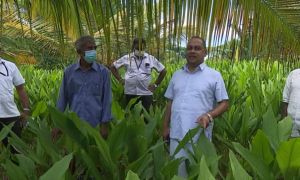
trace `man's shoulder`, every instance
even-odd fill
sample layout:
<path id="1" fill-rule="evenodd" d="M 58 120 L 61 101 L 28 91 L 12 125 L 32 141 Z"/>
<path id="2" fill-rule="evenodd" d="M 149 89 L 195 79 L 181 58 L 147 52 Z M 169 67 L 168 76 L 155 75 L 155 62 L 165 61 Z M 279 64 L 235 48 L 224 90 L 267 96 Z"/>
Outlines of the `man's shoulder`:
<path id="1" fill-rule="evenodd" d="M 109 72 L 109 69 L 107 67 L 100 63 L 96 62 L 94 62 L 99 69 L 100 71 Z"/>
<path id="2" fill-rule="evenodd" d="M 300 68 L 296 69 L 290 72 L 292 73 L 289 74 L 299 74 L 300 72 Z"/>
<path id="3" fill-rule="evenodd" d="M 13 68 L 17 67 L 16 64 L 10 61 L 3 59 L 1 59 L 1 63 L 2 62 L 7 66 L 11 68 Z"/>
<path id="4" fill-rule="evenodd" d="M 213 75 L 221 75 L 221 73 L 217 70 L 210 67 L 206 65 L 204 69 L 204 71 L 205 71 Z"/>
<path id="5" fill-rule="evenodd" d="M 64 71 L 67 72 L 74 70 L 78 65 L 78 62 L 76 62 L 66 67 Z"/>

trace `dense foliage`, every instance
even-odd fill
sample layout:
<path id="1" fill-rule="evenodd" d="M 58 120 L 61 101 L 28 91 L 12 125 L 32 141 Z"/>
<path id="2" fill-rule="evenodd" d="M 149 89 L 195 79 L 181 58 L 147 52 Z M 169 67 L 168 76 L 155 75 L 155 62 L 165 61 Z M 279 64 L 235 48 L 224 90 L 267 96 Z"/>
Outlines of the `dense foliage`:
<path id="1" fill-rule="evenodd" d="M 55 107 L 62 77 L 63 70 L 37 70 L 30 66 L 19 67 L 26 81 L 26 88 L 29 96 L 32 113 L 32 118 L 28 118 L 29 126 L 25 127 L 21 140 L 9 131 L 9 126 L 0 132 L 1 139 L 11 133 L 10 144 L 16 148 L 20 153 L 12 158 L 20 164 L 16 166 L 9 158 L 9 152 L 3 149 L 0 155 L 0 162 L 2 166 L 2 174 L 6 174 L 11 179 L 76 179 L 80 174 L 85 173 L 86 177 L 93 177 L 97 179 L 182 179 L 175 176 L 180 161 L 184 161 L 186 159 L 174 159 L 168 156 L 168 145 L 162 141 L 161 133 L 166 103 L 164 93 L 174 71 L 180 69 L 184 62 L 180 64 L 166 64 L 168 73 L 162 84 L 155 90 L 154 97 L 155 101 L 149 115 L 139 104 L 131 111 L 125 106 L 123 88 L 117 80 L 112 77 L 112 88 L 113 94 L 112 111 L 114 118 L 109 127 L 109 135 L 106 141 L 100 136 L 99 127 L 93 129 L 78 119 L 76 115 L 68 110 L 64 113 L 59 112 Z M 279 122 L 282 94 L 286 77 L 291 69 L 287 64 L 268 64 L 267 66 L 259 61 L 240 62 L 222 61 L 208 61 L 208 65 L 218 70 L 222 73 L 230 99 L 230 109 L 215 121 L 212 143 L 202 134 L 197 143 L 193 146 L 195 154 L 189 154 L 192 160 L 188 170 L 190 179 L 288 179 L 299 178 L 300 158 L 298 151 L 300 144 L 300 139 L 289 139 L 292 123 L 289 117 Z M 53 126 L 59 127 L 64 133 L 57 141 L 52 141 L 50 132 Z M 190 131 L 181 142 L 176 152 L 184 146 L 200 127 Z M 69 169 L 69 164 L 72 160 L 72 156 L 76 158 L 75 171 L 71 173 Z M 151 120 L 146 126 L 144 122 L 144 117 Z M 144 115 L 139 115 L 142 110 Z M 17 94 L 16 99 L 19 105 Z"/>

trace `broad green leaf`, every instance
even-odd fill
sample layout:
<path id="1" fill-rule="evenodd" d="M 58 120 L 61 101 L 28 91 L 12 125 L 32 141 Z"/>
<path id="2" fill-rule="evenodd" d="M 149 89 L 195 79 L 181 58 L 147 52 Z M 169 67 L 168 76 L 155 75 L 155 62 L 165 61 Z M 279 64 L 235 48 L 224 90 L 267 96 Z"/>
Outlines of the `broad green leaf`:
<path id="1" fill-rule="evenodd" d="M 256 134 L 252 141 L 252 152 L 260 157 L 265 161 L 267 165 L 271 165 L 270 164 L 274 159 L 273 154 L 271 152 L 268 139 L 265 134 L 264 134 L 262 130 L 259 129 Z"/>
<path id="2" fill-rule="evenodd" d="M 299 138 L 295 138 L 290 140 L 289 141 L 280 143 L 280 145 L 278 150 L 276 153 L 276 157 L 278 164 L 285 179 L 291 179 L 299 177 L 298 175 L 300 167 L 300 157 L 299 153 L 300 145 L 300 140 Z"/>
<path id="3" fill-rule="evenodd" d="M 69 165 L 73 157 L 73 153 L 70 153 L 70 154 L 66 156 L 59 161 L 54 164 L 47 172 L 40 177 L 40 180 L 50 180 L 57 179 L 59 180 L 63 178 L 69 167 Z"/>
<path id="4" fill-rule="evenodd" d="M 252 152 L 246 149 L 241 145 L 238 143 L 233 143 L 233 145 L 235 149 L 243 158 L 247 160 L 247 161 L 258 175 L 261 179 L 268 180 L 273 180 L 274 178 L 274 177 L 270 169 L 266 163 L 263 159 Z"/>
<path id="5" fill-rule="evenodd" d="M 86 165 L 90 169 L 91 173 L 95 179 L 100 180 L 102 180 L 103 179 L 101 174 L 100 173 L 98 169 L 93 162 L 93 161 L 85 151 L 81 149 L 82 159 L 83 161 Z"/>
<path id="6" fill-rule="evenodd" d="M 156 127 L 157 123 L 155 119 L 151 120 L 145 127 L 145 128 L 143 136 L 147 139 L 147 147 L 148 147 L 152 144 L 154 131 Z"/>
<path id="7" fill-rule="evenodd" d="M 23 170 L 18 166 L 10 161 L 11 160 L 6 159 L 6 168 L 7 174 L 10 179 L 11 180 L 27 180 L 26 176 Z"/>
<path id="8" fill-rule="evenodd" d="M 293 125 L 293 122 L 290 116 L 288 116 L 282 120 L 278 122 L 278 130 L 279 142 L 283 142 L 287 141 L 290 137 Z"/>
<path id="9" fill-rule="evenodd" d="M 178 173 L 178 169 L 180 162 L 184 160 L 186 158 L 178 158 L 171 161 L 172 162 L 167 162 L 164 166 L 162 170 L 162 173 L 165 178 L 166 179 L 170 179 L 174 177 L 174 175 L 177 175 Z"/>
<path id="10" fill-rule="evenodd" d="M 278 130 L 278 126 L 271 106 L 270 105 L 267 111 L 264 115 L 263 117 L 262 128 L 261 128 L 262 130 L 266 135 L 269 139 L 270 144 L 274 151 L 278 151 L 277 150 L 279 146 Z M 270 128 L 271 127 L 273 128 Z"/>
<path id="11" fill-rule="evenodd" d="M 133 173 L 130 169 L 127 174 L 126 180 L 140 180 L 140 179 L 136 173 Z"/>
<path id="12" fill-rule="evenodd" d="M 112 159 L 113 161 L 117 161 L 117 160 L 121 155 L 123 151 L 125 143 L 126 132 L 127 132 L 126 120 L 122 120 L 118 125 L 116 125 L 108 135 L 107 143 L 108 143 L 110 148 Z"/>
<path id="13" fill-rule="evenodd" d="M 197 180 L 204 180 L 202 179 L 209 180 L 215 180 L 214 176 L 211 173 L 205 161 L 205 157 L 204 156 L 201 158 L 200 167 L 200 172 L 199 172 Z"/>
<path id="14" fill-rule="evenodd" d="M 39 101 L 35 109 L 32 114 L 32 117 L 36 117 L 42 113 L 43 113 L 47 110 L 47 106 L 45 101 L 43 100 L 41 101 Z"/>
<path id="15" fill-rule="evenodd" d="M 7 127 L 6 125 L 6 128 L 2 128 L 1 132 L 0 133 L 0 140 L 2 143 L 2 140 L 6 138 L 11 129 L 14 125 L 15 122 L 10 123 Z"/>
<path id="16" fill-rule="evenodd" d="M 140 176 L 145 170 L 153 160 L 152 158 L 152 154 L 151 153 L 149 154 L 145 153 L 144 155 L 137 160 L 129 164 L 127 167 L 128 170 L 131 170 L 136 173 Z"/>
<path id="17" fill-rule="evenodd" d="M 88 123 L 83 122 L 83 123 L 86 128 L 93 136 L 100 153 L 103 159 L 101 160 L 104 161 L 106 163 L 108 168 L 111 173 L 115 173 L 117 171 L 117 167 L 116 162 L 112 160 L 109 146 L 105 140 L 101 136 L 99 131 L 97 131 L 87 124 Z"/>
<path id="18" fill-rule="evenodd" d="M 33 161 L 29 158 L 21 154 L 16 154 L 17 160 L 18 158 L 19 166 L 25 173 L 28 179 L 32 180 L 36 180 L 37 178 L 37 174 L 35 169 L 35 165 Z"/>
<path id="19" fill-rule="evenodd" d="M 195 128 L 188 131 L 184 137 L 179 143 L 174 152 L 172 155 L 172 157 L 173 159 L 175 155 L 190 141 L 199 131 L 202 126 L 203 125 L 200 125 Z"/>
<path id="20" fill-rule="evenodd" d="M 144 127 L 143 129 L 144 125 L 140 124 L 132 124 L 128 126 L 128 128 L 126 136 L 126 144 L 128 148 L 128 159 L 129 163 L 133 162 L 140 158 L 147 150 L 147 139 L 141 135 L 143 135 Z"/>
<path id="21" fill-rule="evenodd" d="M 229 154 L 231 167 L 234 179 L 237 180 L 252 180 L 252 177 L 250 176 L 249 175 L 245 170 L 240 164 L 236 158 L 236 157 L 231 150 L 230 150 Z"/>
<path id="22" fill-rule="evenodd" d="M 164 152 L 164 146 L 162 145 L 153 150 L 152 154 L 153 158 L 154 168 L 154 174 L 155 178 L 159 180 L 160 178 L 161 180 L 161 172 L 162 168 L 164 165 L 166 161 L 165 155 Z M 163 142 L 161 137 L 157 142 L 159 143 Z"/>
<path id="23" fill-rule="evenodd" d="M 176 175 L 171 179 L 174 180 L 185 180 L 187 179 L 179 176 L 177 176 Z"/>
<path id="24" fill-rule="evenodd" d="M 87 138 L 84 135 L 81 131 L 82 130 L 78 129 L 74 122 L 70 119 L 64 114 L 54 107 L 49 105 L 48 108 L 49 111 L 51 115 L 51 118 L 55 126 L 56 127 L 60 129 L 63 132 L 67 134 L 82 148 L 86 150 L 87 150 L 88 144 Z"/>
<path id="25" fill-rule="evenodd" d="M 206 161 L 206 163 L 208 163 L 207 159 L 215 158 L 219 159 L 217 154 L 216 151 L 214 144 L 211 142 L 209 140 L 206 136 L 203 130 L 199 137 L 197 144 L 197 146 L 202 153 L 205 157 Z M 213 164 L 207 164 L 212 167 L 211 168 L 212 174 L 215 176 L 218 172 L 218 163 L 219 162 L 215 161 L 211 163 Z"/>

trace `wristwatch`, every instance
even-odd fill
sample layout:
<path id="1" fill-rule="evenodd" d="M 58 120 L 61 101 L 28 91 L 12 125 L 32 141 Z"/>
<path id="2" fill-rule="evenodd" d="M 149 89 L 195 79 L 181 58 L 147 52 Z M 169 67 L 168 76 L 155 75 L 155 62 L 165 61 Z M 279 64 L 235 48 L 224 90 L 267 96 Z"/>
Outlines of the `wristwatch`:
<path id="1" fill-rule="evenodd" d="M 158 85 L 154 83 L 153 85 L 156 89 Z"/>
<path id="2" fill-rule="evenodd" d="M 212 116 L 208 113 L 206 114 L 209 118 L 209 121 L 212 122 L 213 120 Z"/>
<path id="3" fill-rule="evenodd" d="M 30 109 L 28 108 L 23 108 L 23 111 L 27 111 L 30 112 Z"/>

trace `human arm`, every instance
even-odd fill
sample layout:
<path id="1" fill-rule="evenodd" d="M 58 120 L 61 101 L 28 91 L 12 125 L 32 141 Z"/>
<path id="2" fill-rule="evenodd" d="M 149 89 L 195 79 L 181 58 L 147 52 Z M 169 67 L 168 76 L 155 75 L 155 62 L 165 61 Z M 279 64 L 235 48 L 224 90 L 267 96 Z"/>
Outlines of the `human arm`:
<path id="1" fill-rule="evenodd" d="M 284 102 L 282 104 L 281 119 L 285 119 L 283 118 L 287 117 L 287 113 L 288 103 Z"/>
<path id="2" fill-rule="evenodd" d="M 29 103 L 27 93 L 25 88 L 23 84 L 16 86 L 16 90 L 18 95 L 21 102 L 23 112 L 21 114 L 21 118 L 25 124 L 26 122 L 26 117 L 30 115 L 29 107 Z"/>
<path id="3" fill-rule="evenodd" d="M 171 112 L 172 102 L 174 101 L 170 100 L 169 100 L 167 105 L 164 119 L 163 128 L 163 139 L 164 141 L 167 140 L 168 135 L 169 137 L 170 131 L 170 127 L 169 127 L 171 119 Z"/>
<path id="4" fill-rule="evenodd" d="M 117 69 L 114 65 L 113 63 L 110 67 L 110 70 L 116 79 L 123 85 L 125 84 L 125 80 L 122 78 Z"/>
<path id="5" fill-rule="evenodd" d="M 283 118 L 287 117 L 288 113 L 287 112 L 288 107 L 290 98 L 290 93 L 291 95 L 290 90 L 291 88 L 290 87 L 292 76 L 292 72 L 288 77 L 286 81 L 285 86 L 283 92 L 283 100 L 281 114 L 281 119 L 285 119 Z"/>
<path id="6" fill-rule="evenodd" d="M 165 68 L 159 73 L 159 75 L 156 80 L 154 84 L 156 84 L 158 86 L 164 78 L 166 74 L 166 72 L 167 72 Z M 154 91 L 156 87 L 152 84 L 153 85 L 149 85 L 148 89 L 152 92 Z"/>
<path id="7" fill-rule="evenodd" d="M 107 138 L 107 134 L 106 127 L 107 123 L 112 120 L 111 111 L 111 103 L 112 99 L 111 88 L 111 80 L 109 71 L 107 71 L 106 75 L 103 79 L 103 83 L 102 106 L 103 104 L 102 111 L 102 117 L 99 123 L 100 123 L 100 133 L 104 140 L 105 139 Z"/>
<path id="8" fill-rule="evenodd" d="M 201 115 L 196 121 L 196 123 L 199 123 L 201 120 L 203 123 L 203 127 L 204 129 L 207 128 L 210 123 L 210 120 L 208 115 L 207 114 L 211 115 L 211 116 L 213 119 L 216 118 L 221 115 L 226 111 L 228 110 L 229 106 L 228 100 L 222 100 L 222 101 L 218 103 L 217 107 L 211 111 L 210 111 L 206 114 Z"/>

